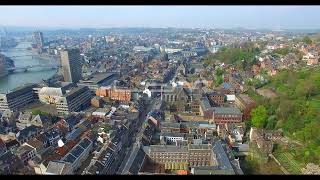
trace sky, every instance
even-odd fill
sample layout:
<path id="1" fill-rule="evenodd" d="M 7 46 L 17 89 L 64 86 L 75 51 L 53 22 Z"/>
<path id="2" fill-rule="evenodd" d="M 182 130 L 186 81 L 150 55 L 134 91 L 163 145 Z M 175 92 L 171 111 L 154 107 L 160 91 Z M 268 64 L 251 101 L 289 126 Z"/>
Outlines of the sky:
<path id="1" fill-rule="evenodd" d="M 42 28 L 54 27 L 55 28 L 99 28 L 122 27 L 167 27 L 190 28 L 231 28 L 240 27 L 252 29 L 266 28 L 271 29 L 316 29 L 320 28 L 320 6 L 0 6 L 0 26 L 18 26 Z"/>

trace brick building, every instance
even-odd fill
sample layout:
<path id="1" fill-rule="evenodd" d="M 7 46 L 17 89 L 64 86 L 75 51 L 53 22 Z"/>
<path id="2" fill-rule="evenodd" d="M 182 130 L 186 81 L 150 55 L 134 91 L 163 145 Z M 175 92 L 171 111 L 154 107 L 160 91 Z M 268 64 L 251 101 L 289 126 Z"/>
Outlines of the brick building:
<path id="1" fill-rule="evenodd" d="M 91 105 L 95 106 L 93 107 L 101 108 L 103 106 L 103 102 L 104 102 L 101 97 L 97 96 L 96 96 L 92 98 L 91 101 Z"/>
<path id="2" fill-rule="evenodd" d="M 102 97 L 107 97 L 113 100 L 115 100 L 127 102 L 131 100 L 131 90 L 129 89 L 125 89 L 114 87 L 110 87 L 111 86 L 107 87 L 102 87 L 98 89 L 97 88 L 96 95 Z"/>
<path id="3" fill-rule="evenodd" d="M 238 108 L 243 112 L 243 119 L 248 120 L 246 119 L 250 119 L 251 116 L 250 115 L 252 109 L 256 107 L 256 102 L 251 98 L 247 95 L 241 94 L 235 97 L 235 103 Z"/>
<path id="4" fill-rule="evenodd" d="M 242 121 L 242 114 L 238 108 L 228 107 L 215 107 L 213 110 L 213 117 L 212 121 L 217 124 L 232 123 L 241 123 Z"/>
<path id="5" fill-rule="evenodd" d="M 214 106 L 222 106 L 224 104 L 225 100 L 225 98 L 226 98 L 224 94 L 215 92 L 208 95 L 208 96 L 210 103 Z"/>

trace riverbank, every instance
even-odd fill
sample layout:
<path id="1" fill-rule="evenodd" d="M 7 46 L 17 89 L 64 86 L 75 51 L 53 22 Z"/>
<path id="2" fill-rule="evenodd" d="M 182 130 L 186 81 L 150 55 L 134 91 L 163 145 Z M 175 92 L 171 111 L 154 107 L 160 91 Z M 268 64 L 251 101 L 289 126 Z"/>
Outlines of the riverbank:
<path id="1" fill-rule="evenodd" d="M 22 72 L 12 73 L 0 78 L 0 92 L 7 92 L 26 83 L 39 83 L 43 81 L 43 80 L 47 80 L 53 77 L 58 71 L 53 69 L 43 68 L 40 67 L 26 72 Z M 29 50 L 26 49 L 31 46 L 31 43 L 24 42 L 19 44 L 16 48 L 10 49 L 6 52 L 2 52 L 5 56 L 9 57 L 13 57 L 12 60 L 14 61 L 15 67 L 22 67 L 42 65 L 46 65 L 51 66 L 58 63 L 56 59 L 42 59 L 36 56 L 30 56 L 32 55 L 36 55 L 36 53 L 33 53 Z M 20 50 L 24 48 L 26 50 Z"/>

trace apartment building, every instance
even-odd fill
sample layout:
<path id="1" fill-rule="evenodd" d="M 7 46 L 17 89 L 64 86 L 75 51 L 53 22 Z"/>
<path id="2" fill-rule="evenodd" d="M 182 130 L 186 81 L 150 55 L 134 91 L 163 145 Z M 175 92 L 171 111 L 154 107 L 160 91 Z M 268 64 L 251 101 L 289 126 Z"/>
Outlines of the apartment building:
<path id="1" fill-rule="evenodd" d="M 241 123 L 242 121 L 242 114 L 238 108 L 230 107 L 215 107 L 213 110 L 213 117 L 212 121 L 217 124 L 232 123 Z"/>
<path id="2" fill-rule="evenodd" d="M 34 101 L 35 97 L 33 88 L 37 87 L 36 86 L 35 84 L 26 84 L 26 85 L 13 89 L 11 92 L 7 93 L 1 93 L 0 96 L 0 111 L 2 112 L 7 110 L 14 111 L 18 111 L 20 107 L 21 108 Z"/>
<path id="3" fill-rule="evenodd" d="M 89 88 L 85 86 L 81 86 L 72 89 L 64 95 L 60 97 L 57 103 L 56 104 L 57 110 L 59 114 L 68 114 L 71 112 L 78 112 L 82 110 L 86 107 L 90 105 L 91 95 Z"/>

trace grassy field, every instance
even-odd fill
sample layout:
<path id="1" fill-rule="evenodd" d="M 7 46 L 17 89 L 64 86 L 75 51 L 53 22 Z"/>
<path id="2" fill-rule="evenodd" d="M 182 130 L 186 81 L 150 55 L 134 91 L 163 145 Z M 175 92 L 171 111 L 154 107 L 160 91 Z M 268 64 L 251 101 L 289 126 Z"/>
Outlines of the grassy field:
<path id="1" fill-rule="evenodd" d="M 54 115 L 58 115 L 57 109 L 56 109 L 55 105 L 49 104 L 44 104 L 39 102 L 36 102 L 29 104 L 24 108 L 20 110 L 23 111 L 31 112 L 35 110 L 40 110 L 40 111 L 48 113 Z"/>
<path id="2" fill-rule="evenodd" d="M 291 173 L 294 174 L 299 174 L 301 173 L 301 169 L 303 166 L 304 165 L 296 161 L 292 155 L 288 152 L 282 152 L 284 153 L 280 153 L 274 154 L 274 155 L 285 169 Z"/>

